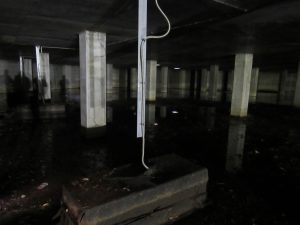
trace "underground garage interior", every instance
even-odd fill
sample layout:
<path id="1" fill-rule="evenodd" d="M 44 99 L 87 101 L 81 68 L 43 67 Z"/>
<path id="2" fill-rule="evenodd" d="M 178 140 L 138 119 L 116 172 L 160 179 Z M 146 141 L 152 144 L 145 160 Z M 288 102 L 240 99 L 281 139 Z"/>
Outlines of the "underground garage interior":
<path id="1" fill-rule="evenodd" d="M 196 225 L 299 225 L 300 177 L 300 0 L 294 0 L 88 0 L 2 0 L 0 6 L 0 225 L 158 225 L 163 224 Z"/>

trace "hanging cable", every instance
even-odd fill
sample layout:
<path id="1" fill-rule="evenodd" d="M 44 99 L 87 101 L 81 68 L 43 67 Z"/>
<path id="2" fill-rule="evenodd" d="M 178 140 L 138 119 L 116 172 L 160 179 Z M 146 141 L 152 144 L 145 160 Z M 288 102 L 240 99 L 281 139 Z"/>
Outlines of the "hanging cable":
<path id="1" fill-rule="evenodd" d="M 154 35 L 147 36 L 141 40 L 139 52 L 140 57 L 139 58 L 141 65 L 141 71 L 142 77 L 141 75 L 142 81 L 142 107 L 141 111 L 142 125 L 142 163 L 145 169 L 149 171 L 149 167 L 146 165 L 145 160 L 145 140 L 146 142 L 145 135 L 145 120 L 146 102 L 144 86 L 145 82 L 143 74 L 144 74 L 144 70 L 148 67 L 144 66 L 144 64 L 146 65 L 143 59 L 143 44 L 145 44 L 147 40 L 152 39 L 160 39 L 164 38 L 170 33 L 171 29 L 171 24 L 169 19 L 162 9 L 161 8 L 158 2 L 158 0 L 155 0 L 156 5 L 158 9 L 165 19 L 168 25 L 168 29 L 167 30 L 164 34 L 160 35 L 152 36 Z"/>
<path id="2" fill-rule="evenodd" d="M 169 19 L 161 8 L 158 2 L 158 0 L 155 0 L 156 5 L 158 9 L 165 19 L 168 25 L 168 29 L 167 30 L 164 34 L 160 35 L 151 36 L 151 35 L 146 37 L 145 39 L 147 40 L 152 39 L 161 39 L 167 37 L 171 30 L 171 24 Z"/>

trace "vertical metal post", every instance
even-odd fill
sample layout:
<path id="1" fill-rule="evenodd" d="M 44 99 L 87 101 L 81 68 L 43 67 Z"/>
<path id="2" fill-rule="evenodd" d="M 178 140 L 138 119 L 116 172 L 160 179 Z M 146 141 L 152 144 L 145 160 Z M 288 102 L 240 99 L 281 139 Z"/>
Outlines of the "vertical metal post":
<path id="1" fill-rule="evenodd" d="M 23 57 L 21 56 L 19 57 L 20 61 L 20 75 L 23 79 L 24 74 L 24 70 L 23 61 Z"/>
<path id="2" fill-rule="evenodd" d="M 145 39 L 147 35 L 147 0 L 139 0 L 139 10 L 138 33 L 138 83 L 137 106 L 137 137 L 139 138 L 143 137 L 143 133 L 145 124 L 145 105 L 146 83 L 146 63 L 147 47 L 147 43 Z"/>

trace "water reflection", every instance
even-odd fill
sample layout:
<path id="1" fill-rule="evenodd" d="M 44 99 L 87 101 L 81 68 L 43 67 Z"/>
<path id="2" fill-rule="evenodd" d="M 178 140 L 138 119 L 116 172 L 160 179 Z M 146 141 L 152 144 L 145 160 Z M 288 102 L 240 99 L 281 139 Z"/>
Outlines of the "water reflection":
<path id="1" fill-rule="evenodd" d="M 207 123 L 206 124 L 207 128 L 209 131 L 214 129 L 215 125 L 216 117 L 216 108 L 212 107 L 208 107 L 206 111 L 206 119 Z"/>
<path id="2" fill-rule="evenodd" d="M 156 117 L 155 119 L 156 111 L 156 105 L 154 104 L 150 104 L 146 105 L 146 124 L 149 125 L 154 125 L 155 123 L 155 121 Z"/>
<path id="3" fill-rule="evenodd" d="M 226 171 L 229 172 L 235 172 L 239 171 L 242 167 L 245 142 L 246 132 L 247 127 L 246 126 L 245 121 L 238 119 L 231 119 L 229 124 L 228 139 L 227 151 L 226 162 Z"/>
<path id="4" fill-rule="evenodd" d="M 160 109 L 160 118 L 161 118 L 165 119 L 167 116 L 167 107 L 165 106 L 161 106 Z"/>
<path id="5" fill-rule="evenodd" d="M 106 111 L 107 109 L 106 115 L 107 123 L 109 123 L 113 122 L 113 108 L 109 106 L 107 106 L 107 107 Z"/>

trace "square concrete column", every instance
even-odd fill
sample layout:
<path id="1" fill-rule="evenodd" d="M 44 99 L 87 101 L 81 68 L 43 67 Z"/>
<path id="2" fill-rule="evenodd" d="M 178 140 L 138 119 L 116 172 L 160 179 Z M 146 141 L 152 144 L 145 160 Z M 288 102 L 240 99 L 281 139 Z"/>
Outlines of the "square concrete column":
<path id="1" fill-rule="evenodd" d="M 41 85 L 43 89 L 42 94 L 43 92 L 44 100 L 49 100 L 51 99 L 51 95 L 50 70 L 49 54 L 47 53 L 40 53 L 40 75 L 39 80 L 41 81 Z"/>
<path id="2" fill-rule="evenodd" d="M 169 68 L 167 66 L 163 66 L 161 69 L 161 90 L 162 96 L 166 98 L 168 94 L 168 78 Z"/>
<path id="3" fill-rule="evenodd" d="M 32 59 L 28 59 L 24 58 L 23 61 L 23 74 L 24 76 L 28 81 L 30 85 L 29 91 L 30 90 L 32 90 L 32 82 L 33 76 L 32 63 Z"/>
<path id="4" fill-rule="evenodd" d="M 294 106 L 296 107 L 300 107 L 300 63 L 299 61 L 297 76 L 296 86 L 295 90 L 294 101 Z"/>
<path id="5" fill-rule="evenodd" d="M 85 31 L 79 34 L 80 48 L 80 93 L 81 123 L 84 133 L 87 137 L 96 137 L 104 134 L 106 123 L 106 33 Z"/>
<path id="6" fill-rule="evenodd" d="M 231 115 L 233 116 L 242 117 L 246 117 L 248 112 L 249 97 L 250 93 L 251 73 L 252 73 L 253 55 L 251 54 L 237 54 L 235 58 L 234 80 L 233 85 L 233 89 L 231 105 Z"/>
<path id="7" fill-rule="evenodd" d="M 214 101 L 218 100 L 217 99 L 218 89 L 218 82 L 219 70 L 219 66 L 217 65 L 211 65 L 210 69 L 210 73 L 209 90 L 209 100 Z"/>
<path id="8" fill-rule="evenodd" d="M 190 79 L 190 75 L 186 69 L 183 69 L 179 71 L 179 95 L 181 98 L 185 98 L 187 97 L 189 93 Z"/>
<path id="9" fill-rule="evenodd" d="M 115 81 L 118 81 L 118 85 L 119 99 L 120 99 L 124 100 L 128 98 L 128 69 L 120 68 L 115 68 L 115 73 L 114 73 L 116 77 Z"/>
<path id="10" fill-rule="evenodd" d="M 38 45 L 36 48 L 37 66 L 38 75 L 39 85 L 39 91 L 41 95 L 42 95 L 44 100 L 50 100 L 51 98 L 51 96 L 50 69 L 49 54 L 47 53 L 43 53 L 42 54 L 41 49 Z"/>
<path id="11" fill-rule="evenodd" d="M 66 88 L 69 89 L 78 89 L 80 84 L 79 69 L 79 67 L 72 65 L 64 65 L 62 69 L 62 73 L 65 77 L 60 78 L 63 80 L 65 79 L 66 84 Z"/>
<path id="12" fill-rule="evenodd" d="M 209 100 L 209 89 L 210 75 L 210 71 L 206 69 L 202 69 L 201 72 L 202 73 L 201 78 L 201 90 L 200 99 L 203 100 Z"/>
<path id="13" fill-rule="evenodd" d="M 111 64 L 107 64 L 107 101 L 118 100 L 120 95 L 120 72 L 118 68 L 116 68 Z"/>
<path id="14" fill-rule="evenodd" d="M 157 61 L 155 60 L 150 60 L 148 61 L 147 62 L 147 77 L 146 94 L 146 100 L 149 101 L 156 101 L 156 90 L 157 72 Z"/>
<path id="15" fill-rule="evenodd" d="M 250 101 L 251 103 L 255 103 L 257 98 L 258 81 L 259 75 L 259 68 L 253 68 L 252 71 L 251 79 L 250 90 Z"/>
<path id="16" fill-rule="evenodd" d="M 284 70 L 281 74 L 279 87 L 279 91 L 278 102 L 280 105 L 288 105 L 288 102 L 286 98 L 288 97 L 287 95 L 288 89 L 287 91 L 288 87 L 288 77 L 289 73 L 288 70 Z"/>

